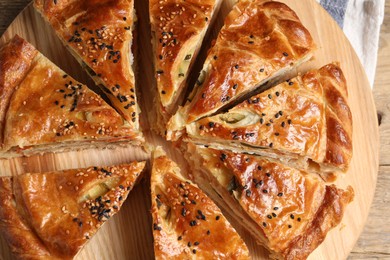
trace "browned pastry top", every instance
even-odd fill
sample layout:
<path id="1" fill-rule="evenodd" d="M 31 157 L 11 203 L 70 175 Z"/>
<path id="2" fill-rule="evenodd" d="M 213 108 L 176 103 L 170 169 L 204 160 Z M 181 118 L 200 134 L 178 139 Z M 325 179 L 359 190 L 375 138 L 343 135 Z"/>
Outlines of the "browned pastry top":
<path id="1" fill-rule="evenodd" d="M 316 162 L 345 172 L 348 168 L 352 155 L 352 117 L 347 101 L 347 96 L 345 79 L 341 70 L 336 64 L 329 64 L 320 69 L 308 72 L 303 77 L 299 76 L 252 97 L 233 108 L 227 113 L 201 119 L 187 128 L 188 135 L 196 141 L 206 144 L 211 143 L 219 143 L 222 147 L 237 149 L 245 151 L 249 146 L 254 147 L 251 152 L 255 149 L 266 149 L 258 151 L 264 153 L 270 150 L 290 155 L 298 155 Z"/>
<path id="2" fill-rule="evenodd" d="M 337 189 L 335 185 L 327 186 L 320 180 L 307 173 L 286 166 L 278 162 L 260 157 L 252 156 L 207 148 L 198 148 L 204 159 L 204 166 L 210 170 L 217 169 L 221 175 L 221 171 L 225 176 L 214 176 L 220 180 L 229 179 L 218 184 L 229 190 L 245 212 L 256 222 L 259 228 L 256 232 L 261 232 L 265 240 L 264 244 L 277 255 L 282 255 L 284 259 L 306 259 L 311 252 L 322 243 L 328 231 L 340 223 L 346 206 L 354 198 L 353 189 L 349 187 L 345 190 Z"/>
<path id="3" fill-rule="evenodd" d="M 92 76 L 97 76 L 105 87 L 103 88 L 114 105 L 136 130 L 138 130 L 138 114 L 137 101 L 135 93 L 135 84 L 134 75 L 132 67 L 133 59 L 131 52 L 132 34 L 134 19 L 133 0 L 105 0 L 101 1 L 91 0 L 63 0 L 59 1 L 47 0 L 35 0 L 34 5 L 42 14 L 47 21 L 51 24 L 58 35 L 76 56 L 80 57 Z"/>
<path id="4" fill-rule="evenodd" d="M 2 147 L 3 141 L 3 132 L 5 121 L 5 117 L 8 107 L 11 96 L 13 92 L 16 87 L 25 76 L 28 72 L 33 61 L 38 52 L 34 47 L 20 37 L 15 36 L 9 44 L 7 44 L 0 49 L 0 142 Z"/>
<path id="5" fill-rule="evenodd" d="M 201 44 L 202 39 L 200 35 L 202 31 L 206 29 L 209 24 L 217 1 L 213 0 L 202 1 L 198 0 L 184 1 L 169 1 L 151 0 L 149 3 L 150 17 L 153 34 L 154 32 L 155 64 L 157 81 L 157 85 L 161 102 L 164 107 L 169 106 L 175 98 L 174 96 L 178 94 L 179 88 L 183 88 L 182 82 L 187 76 L 187 69 L 196 55 L 196 50 L 192 49 L 192 45 L 197 45 L 199 40 Z"/>
<path id="6" fill-rule="evenodd" d="M 77 169 L 58 172 L 28 174 L 12 177 L 0 177 L 0 229 L 10 246 L 12 252 L 21 259 L 36 259 L 43 257 L 54 259 L 72 259 L 77 253 L 96 232 L 104 222 L 117 213 L 133 187 L 145 164 L 135 162 L 130 164 L 110 167 L 92 167 L 85 169 Z"/>
<path id="7" fill-rule="evenodd" d="M 296 63 L 310 53 L 314 48 L 314 44 L 310 34 L 292 10 L 284 4 L 276 2 L 252 1 L 240 1 L 226 18 L 225 23 L 219 34 L 214 46 L 210 50 L 202 73 L 198 81 L 199 88 L 188 107 L 188 117 L 185 123 L 189 123 L 204 116 L 216 111 L 242 94 L 256 87 L 262 82 L 278 73 L 282 69 Z"/>
<path id="8" fill-rule="evenodd" d="M 0 108 L 5 113 L 3 122 L 4 150 L 13 149 L 24 149 L 38 145 L 49 145 L 53 143 L 73 142 L 81 140 L 91 141 L 96 140 L 112 141 L 119 140 L 136 140 L 138 136 L 131 126 L 127 124 L 121 116 L 100 97 L 92 91 L 72 78 L 57 67 L 41 54 L 36 51 L 34 47 L 20 37 L 16 36 L 0 51 L 0 55 L 10 58 L 2 60 L 3 68 L 2 73 L 8 76 L 0 83 L 0 90 L 4 95 Z M 6 56 L 4 52 L 13 53 L 14 57 L 20 56 L 29 57 L 29 59 L 14 59 L 10 56 Z M 22 73 L 18 73 L 15 67 L 19 68 Z"/>
<path id="9" fill-rule="evenodd" d="M 177 165 L 164 155 L 154 159 L 152 173 L 152 201 L 153 233 L 155 241 L 155 254 L 157 259 L 165 259 L 169 258 L 180 259 L 249 259 L 249 252 L 243 241 L 222 214 L 219 208 L 195 185 L 186 180 L 181 176 Z"/>

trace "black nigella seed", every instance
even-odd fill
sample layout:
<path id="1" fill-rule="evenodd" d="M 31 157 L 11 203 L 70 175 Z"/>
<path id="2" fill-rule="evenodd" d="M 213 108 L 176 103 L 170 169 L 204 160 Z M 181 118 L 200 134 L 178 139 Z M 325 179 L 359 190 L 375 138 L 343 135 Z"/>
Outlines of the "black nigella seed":
<path id="1" fill-rule="evenodd" d="M 291 219 L 294 219 L 294 215 L 292 213 L 290 216 Z"/>
<path id="2" fill-rule="evenodd" d="M 283 55 L 287 57 L 288 55 L 288 53 L 284 52 L 283 51 Z"/>
<path id="3" fill-rule="evenodd" d="M 263 118 L 260 118 L 260 123 L 263 124 L 264 120 Z"/>
<path id="4" fill-rule="evenodd" d="M 239 65 L 237 63 L 235 66 L 235 69 L 238 69 L 239 67 Z"/>
<path id="5" fill-rule="evenodd" d="M 292 122 L 292 120 L 290 119 L 288 119 L 288 124 L 291 124 Z"/>
<path id="6" fill-rule="evenodd" d="M 268 225 L 264 222 L 262 223 L 265 228 L 266 226 Z"/>
<path id="7" fill-rule="evenodd" d="M 298 216 L 297 221 L 300 222 L 301 220 L 300 216 L 299 218 Z"/>
<path id="8" fill-rule="evenodd" d="M 261 67 L 260 72 L 264 72 L 264 68 L 262 68 Z"/>
<path id="9" fill-rule="evenodd" d="M 211 230 L 207 230 L 206 234 L 209 235 L 210 235 L 211 232 L 209 231 Z"/>
<path id="10" fill-rule="evenodd" d="M 289 84 L 291 86 L 295 83 L 290 81 Z"/>
<path id="11" fill-rule="evenodd" d="M 257 166 L 257 168 L 260 172 L 262 169 L 262 167 L 261 166 Z"/>
<path id="12" fill-rule="evenodd" d="M 279 208 L 278 207 L 274 207 L 274 210 L 278 210 Z"/>
<path id="13" fill-rule="evenodd" d="M 285 123 L 284 120 L 281 124 L 282 127 L 285 127 Z"/>
<path id="14" fill-rule="evenodd" d="M 276 196 L 281 197 L 283 196 L 283 193 L 277 193 L 279 194 Z"/>
<path id="15" fill-rule="evenodd" d="M 272 175 L 270 173 L 266 173 L 266 176 L 269 177 Z"/>
<path id="16" fill-rule="evenodd" d="M 272 95 L 270 94 L 268 94 L 268 98 L 271 99 L 272 99 Z"/>
<path id="17" fill-rule="evenodd" d="M 269 192 L 265 189 L 264 188 L 263 193 L 267 193 Z"/>
<path id="18" fill-rule="evenodd" d="M 194 244 L 195 246 L 199 245 L 199 242 L 195 241 L 197 242 L 194 242 Z"/>
<path id="19" fill-rule="evenodd" d="M 216 125 L 215 124 L 214 122 L 209 122 L 209 127 L 212 128 Z"/>
<path id="20" fill-rule="evenodd" d="M 162 94 L 166 94 L 166 91 L 164 90 L 161 91 Z"/>
<path id="21" fill-rule="evenodd" d="M 192 220 L 191 222 L 190 220 L 190 226 L 195 226 L 197 224 L 196 220 Z"/>
<path id="22" fill-rule="evenodd" d="M 216 220 L 219 220 L 220 218 L 220 216 L 218 214 L 216 217 Z"/>
<path id="23" fill-rule="evenodd" d="M 288 228 L 292 228 L 292 225 L 288 225 Z"/>
<path id="24" fill-rule="evenodd" d="M 251 190 L 247 189 L 249 190 L 246 190 L 246 196 L 249 197 L 251 196 Z"/>
<path id="25" fill-rule="evenodd" d="M 179 236 L 178 239 L 179 241 L 182 240 L 182 236 Z"/>
<path id="26" fill-rule="evenodd" d="M 278 96 L 281 94 L 278 92 L 276 92 L 275 95 Z"/>
<path id="27" fill-rule="evenodd" d="M 188 244 L 188 247 L 191 247 L 192 246 L 191 242 L 188 242 L 187 246 Z"/>
<path id="28" fill-rule="evenodd" d="M 273 218 L 274 217 L 276 217 L 278 216 L 274 213 L 272 213 Z"/>
<path id="29" fill-rule="evenodd" d="M 233 89 L 237 89 L 238 85 L 239 84 L 234 84 L 233 87 Z"/>
<path id="30" fill-rule="evenodd" d="M 220 160 L 223 161 L 226 159 L 227 159 L 227 155 L 223 153 L 222 153 L 220 157 Z"/>
<path id="31" fill-rule="evenodd" d="M 269 146 L 271 149 L 273 147 L 273 143 L 270 143 Z"/>
<path id="32" fill-rule="evenodd" d="M 154 223 L 153 227 L 155 231 L 156 230 L 161 231 L 162 229 L 163 228 L 159 227 L 157 223 Z"/>
<path id="33" fill-rule="evenodd" d="M 272 216 L 271 215 L 267 215 L 267 217 L 268 219 L 272 219 Z"/>

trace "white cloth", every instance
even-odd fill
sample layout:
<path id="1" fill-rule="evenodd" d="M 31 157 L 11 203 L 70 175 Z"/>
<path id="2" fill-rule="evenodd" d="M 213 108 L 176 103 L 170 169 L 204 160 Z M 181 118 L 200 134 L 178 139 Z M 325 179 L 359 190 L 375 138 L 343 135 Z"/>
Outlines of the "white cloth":
<path id="1" fill-rule="evenodd" d="M 377 60 L 380 27 L 383 21 L 384 15 L 384 8 L 385 0 L 317 0 L 335 19 L 343 29 L 344 32 L 354 48 L 366 72 L 369 81 L 372 87 L 374 82 Z"/>

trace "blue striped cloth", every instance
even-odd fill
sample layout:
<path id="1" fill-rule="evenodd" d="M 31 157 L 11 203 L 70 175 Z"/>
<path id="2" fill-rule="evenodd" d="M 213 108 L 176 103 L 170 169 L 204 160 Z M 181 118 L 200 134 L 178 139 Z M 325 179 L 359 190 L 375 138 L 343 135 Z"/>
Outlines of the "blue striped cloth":
<path id="1" fill-rule="evenodd" d="M 354 48 L 365 70 L 372 87 L 374 82 L 377 59 L 378 45 L 379 39 L 380 27 L 383 21 L 385 0 L 317 0 L 328 12 L 335 20 L 343 30 L 349 40 Z"/>
<path id="2" fill-rule="evenodd" d="M 344 22 L 344 20 L 348 2 L 348 0 L 336 0 L 338 1 L 332 0 L 321 0 L 320 3 L 329 13 L 336 21 L 342 29 Z"/>

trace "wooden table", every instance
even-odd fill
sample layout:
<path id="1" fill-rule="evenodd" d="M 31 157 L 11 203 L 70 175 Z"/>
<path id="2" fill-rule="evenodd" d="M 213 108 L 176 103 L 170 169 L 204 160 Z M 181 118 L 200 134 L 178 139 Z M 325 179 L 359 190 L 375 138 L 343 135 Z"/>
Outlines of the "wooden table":
<path id="1" fill-rule="evenodd" d="M 390 259 L 390 192 L 388 189 L 390 186 L 390 2 L 386 1 L 385 18 L 381 31 L 379 52 L 377 70 L 373 92 L 378 112 L 381 140 L 380 161 L 380 165 L 376 193 L 365 228 L 359 240 L 350 255 L 348 259 Z M 30 1 L 28 0 L 0 0 L 0 36 L 16 16 Z"/>

